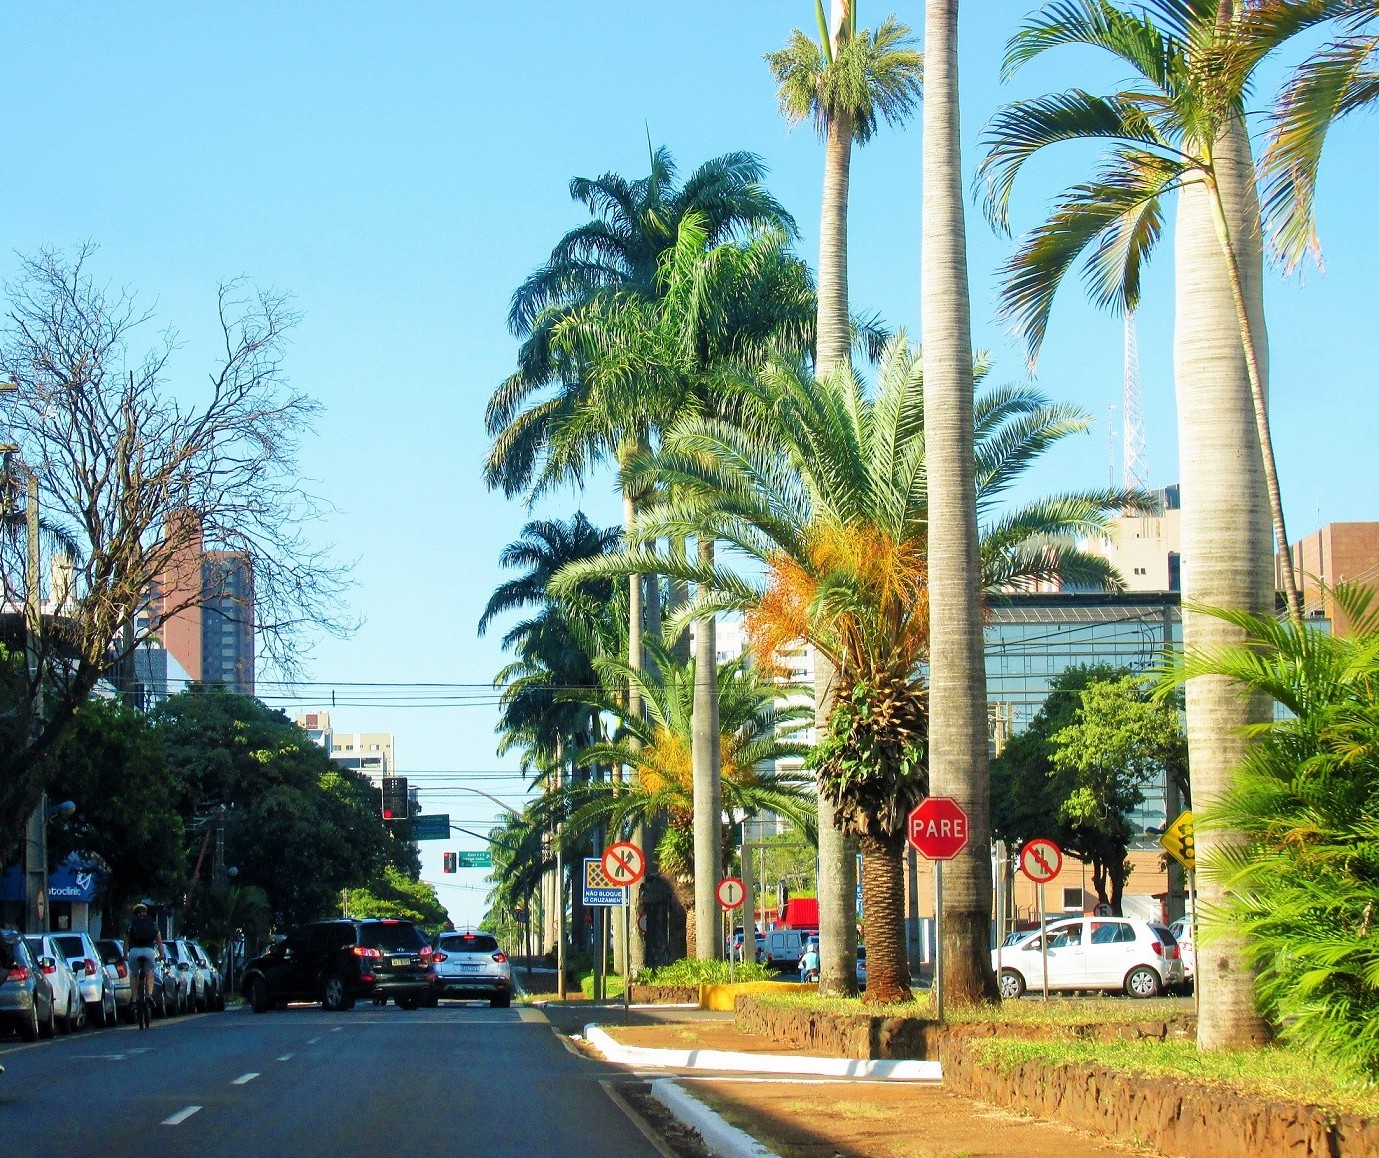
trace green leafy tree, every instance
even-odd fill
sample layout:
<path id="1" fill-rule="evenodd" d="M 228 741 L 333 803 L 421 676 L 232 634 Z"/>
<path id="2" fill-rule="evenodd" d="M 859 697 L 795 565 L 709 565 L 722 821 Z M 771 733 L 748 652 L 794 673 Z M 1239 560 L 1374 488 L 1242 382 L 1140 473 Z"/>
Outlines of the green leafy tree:
<path id="1" fill-rule="evenodd" d="M 277 924 L 294 924 L 337 911 L 342 888 L 364 886 L 390 864 L 416 876 L 416 854 L 406 842 L 393 838 L 380 818 L 375 791 L 362 774 L 340 768 L 289 719 L 250 698 L 215 689 L 195 687 L 168 699 L 153 715 L 163 741 L 168 766 L 185 786 L 182 809 L 188 818 L 225 804 L 225 853 L 227 862 L 239 868 L 239 882 L 265 890 Z"/>
<path id="2" fill-rule="evenodd" d="M 52 765 L 49 792 L 54 799 L 75 801 L 78 810 L 64 823 L 51 826 L 50 859 L 55 862 L 71 850 L 101 865 L 107 873 L 101 903 L 109 921 L 117 921 L 134 900 L 145 897 L 178 902 L 186 889 L 189 872 L 183 819 L 178 810 L 186 786 L 166 760 L 157 728 L 147 716 L 113 701 L 94 699 L 83 705 L 51 756 Z"/>
<path id="3" fill-rule="evenodd" d="M 398 918 L 413 921 L 429 931 L 438 928 L 448 919 L 448 911 L 439 900 L 435 887 L 427 882 L 410 878 L 392 865 L 387 865 L 380 874 L 363 887 L 346 889 L 343 905 L 350 916 L 365 918 L 371 917 Z"/>
<path id="4" fill-rule="evenodd" d="M 1060 817 L 1090 854 L 1093 882 L 1100 902 L 1107 903 L 1120 915 L 1125 882 L 1129 874 L 1128 847 L 1135 835 L 1127 815 L 1145 799 L 1144 788 L 1157 779 L 1181 779 L 1187 764 L 1186 742 L 1174 703 L 1154 700 L 1137 677 L 1126 676 L 1113 680 L 1095 680 L 1083 687 L 1073 721 L 1053 736 L 1052 764 L 1056 770 L 1072 773 L 1067 793 L 1059 808 Z"/>
<path id="5" fill-rule="evenodd" d="M 1235 687 L 1270 697 L 1288 713 L 1255 729 L 1256 743 L 1247 749 L 1228 794 L 1196 813 L 1197 833 L 1226 831 L 1243 837 L 1215 847 L 1205 859 L 1198 842 L 1199 876 L 1214 880 L 1221 900 L 1201 907 L 1204 943 L 1243 932 L 1250 962 L 1258 971 L 1260 999 L 1271 1024 L 1285 1037 L 1310 1050 L 1351 1063 L 1372 1080 L 1379 1079 L 1379 745 L 1379 619 L 1374 590 L 1343 584 L 1333 593 L 1354 630 L 1341 638 L 1267 617 L 1222 610 L 1211 613 L 1231 622 L 1244 635 L 1242 646 L 1211 650 L 1190 649 L 1172 682 L 1210 674 L 1229 679 Z"/>

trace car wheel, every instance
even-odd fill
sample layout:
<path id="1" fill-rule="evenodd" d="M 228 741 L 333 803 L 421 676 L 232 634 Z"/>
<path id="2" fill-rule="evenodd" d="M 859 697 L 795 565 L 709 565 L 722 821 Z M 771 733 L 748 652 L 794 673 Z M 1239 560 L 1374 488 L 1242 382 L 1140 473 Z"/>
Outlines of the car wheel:
<path id="1" fill-rule="evenodd" d="M 339 975 L 333 974 L 326 977 L 324 983 L 322 1005 L 324 1009 L 334 1012 L 338 1012 L 344 1009 L 346 998 L 346 988 L 343 980 Z"/>
<path id="2" fill-rule="evenodd" d="M 418 1006 L 418 1000 L 414 997 L 398 997 L 396 1001 L 397 1006 L 402 1009 L 408 1011 L 414 1011 Z"/>
<path id="3" fill-rule="evenodd" d="M 273 1004 L 265 982 L 262 978 L 254 978 L 250 985 L 248 996 L 252 1010 L 257 1014 L 266 1013 L 272 1008 Z"/>
<path id="4" fill-rule="evenodd" d="M 1026 985 L 1023 977 L 1018 971 L 1006 968 L 1001 971 L 999 982 L 999 991 L 1002 998 L 1009 999 L 1017 999 L 1023 995 L 1026 989 Z"/>
<path id="5" fill-rule="evenodd" d="M 87 1022 L 95 1028 L 104 1028 L 106 1024 L 104 999 L 92 1004 L 86 1008 Z"/>
<path id="6" fill-rule="evenodd" d="M 511 995 L 504 995 L 502 996 L 495 996 L 490 999 L 490 1008 L 509 1008 L 511 1004 Z"/>
<path id="7" fill-rule="evenodd" d="M 17 1029 L 20 1037 L 24 1042 L 32 1042 L 37 1041 L 40 1035 L 40 1025 L 37 1012 L 36 1002 L 31 1005 L 28 1017 L 18 1023 Z"/>
<path id="8" fill-rule="evenodd" d="M 75 1013 L 69 1015 L 73 1030 L 78 1032 L 86 1028 L 87 1022 L 86 1005 L 78 996 L 77 1003 L 77 1007 Z"/>
<path id="9" fill-rule="evenodd" d="M 384 996 L 373 996 L 372 1001 L 375 1006 L 382 1007 L 387 1005 L 388 999 Z"/>
<path id="10" fill-rule="evenodd" d="M 39 1023 L 39 1032 L 41 1037 L 49 1039 L 53 1038 L 56 1033 L 56 1020 L 54 1011 L 50 1003 L 48 1015 L 45 1021 Z"/>
<path id="11" fill-rule="evenodd" d="M 73 1029 L 71 1016 L 56 1018 L 56 1029 L 57 1033 L 63 1036 L 70 1035 Z"/>
<path id="12" fill-rule="evenodd" d="M 1133 998 L 1151 998 L 1159 995 L 1162 987 L 1159 976 L 1155 970 L 1146 966 L 1141 966 L 1131 971 L 1127 976 L 1124 983 L 1124 989 L 1127 995 Z"/>

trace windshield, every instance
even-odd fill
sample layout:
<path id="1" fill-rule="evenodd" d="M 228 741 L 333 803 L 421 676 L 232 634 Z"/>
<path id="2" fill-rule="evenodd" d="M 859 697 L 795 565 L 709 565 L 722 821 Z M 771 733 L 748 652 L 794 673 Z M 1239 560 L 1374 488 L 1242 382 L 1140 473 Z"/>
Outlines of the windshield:
<path id="1" fill-rule="evenodd" d="M 441 937 L 439 947 L 445 953 L 491 953 L 498 950 L 498 944 L 494 936 L 483 934 L 454 934 Z"/>
<path id="2" fill-rule="evenodd" d="M 362 925 L 360 929 L 360 943 L 363 947 L 380 949 L 385 952 L 414 953 L 427 944 L 425 939 L 414 925 L 409 922 L 380 922 Z"/>
<path id="3" fill-rule="evenodd" d="M 77 936 L 58 936 L 53 939 L 64 955 L 69 959 L 85 957 L 86 950 L 81 937 Z"/>

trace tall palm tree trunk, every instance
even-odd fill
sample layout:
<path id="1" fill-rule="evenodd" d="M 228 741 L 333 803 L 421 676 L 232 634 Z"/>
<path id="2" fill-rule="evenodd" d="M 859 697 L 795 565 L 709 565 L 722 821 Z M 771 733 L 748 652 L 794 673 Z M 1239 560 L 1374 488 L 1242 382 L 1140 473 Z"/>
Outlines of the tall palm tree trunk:
<path id="1" fill-rule="evenodd" d="M 856 964 L 857 929 L 855 916 L 856 870 L 856 844 L 834 823 L 835 809 L 831 800 L 819 789 L 818 858 L 819 863 L 817 889 L 820 929 L 820 994 L 826 996 L 851 996 L 857 993 Z M 815 647 L 815 736 L 824 735 L 836 705 L 837 687 L 836 669 L 828 659 Z"/>
<path id="2" fill-rule="evenodd" d="M 694 815 L 694 923 L 696 931 L 695 956 L 702 960 L 721 957 L 718 908 L 716 892 L 721 876 L 722 857 L 721 751 L 715 618 L 711 614 L 695 624 L 695 681 L 693 690 L 691 755 Z M 697 545 L 700 567 L 711 569 L 714 562 L 714 544 L 712 538 L 701 538 Z"/>
<path id="3" fill-rule="evenodd" d="M 910 973 L 904 931 L 905 894 L 904 835 L 898 833 L 894 838 L 864 837 L 859 842 L 863 860 L 862 893 L 867 952 L 867 989 L 863 1000 L 868 1003 L 889 1004 L 911 1000 Z"/>
<path id="4" fill-rule="evenodd" d="M 1229 608 L 1264 615 L 1273 613 L 1271 531 L 1266 486 L 1249 380 L 1226 261 L 1217 233 L 1209 189 L 1194 183 L 1179 194 L 1175 249 L 1176 305 L 1174 352 L 1182 493 L 1184 644 L 1193 651 L 1241 644 L 1244 632 L 1220 619 L 1195 612 L 1193 606 Z M 1222 677 L 1201 676 L 1186 686 L 1187 731 L 1194 807 L 1211 808 L 1229 787 L 1247 746 L 1242 729 L 1269 719 L 1269 704 Z M 1199 1046 L 1204 1049 L 1240 1048 L 1263 1043 L 1269 1034 L 1255 1004 L 1255 980 L 1238 937 L 1226 934 L 1199 942 L 1197 982 L 1200 987 Z M 1262 280 L 1258 218 L 1243 127 L 1237 123 L 1226 130 L 1216 147 L 1228 222 L 1241 254 L 1240 269 L 1255 332 L 1263 335 Z M 1204 831 L 1197 836 L 1197 857 L 1206 864 L 1239 841 L 1236 833 Z M 1196 895 L 1204 913 L 1220 906 L 1224 894 L 1209 870 L 1202 873 Z"/>
<path id="5" fill-rule="evenodd" d="M 851 346 L 848 275 L 848 208 L 854 124 L 848 115 L 835 115 L 827 126 L 818 269 L 815 360 L 815 376 L 826 379 L 836 368 L 850 366 Z M 833 803 L 820 791 L 818 819 L 819 865 L 817 887 L 820 928 L 820 993 L 826 995 L 852 995 L 856 994 L 855 843 L 835 825 Z M 823 735 L 836 702 L 836 672 L 816 648 L 815 681 L 816 734 Z M 842 0 L 832 0 L 829 33 L 836 52 L 848 5 Z"/>
<path id="6" fill-rule="evenodd" d="M 995 1000 L 998 994 L 989 954 L 992 897 L 989 846 L 990 793 L 986 686 L 980 600 L 973 452 L 973 380 L 962 176 L 960 158 L 957 35 L 958 0 L 926 0 L 923 142 L 922 318 L 926 441 L 930 517 L 928 547 L 931 634 L 930 781 L 933 794 L 954 797 L 967 813 L 971 838 L 965 851 L 946 869 L 943 942 L 944 983 L 953 1001 Z"/>
<path id="7" fill-rule="evenodd" d="M 628 639 L 628 665 L 635 671 L 641 671 L 644 665 L 642 636 L 644 619 L 643 592 L 643 575 L 633 574 L 628 577 L 629 606 Z M 625 977 L 627 973 L 627 943 L 622 920 L 614 920 L 612 934 L 614 970 Z M 623 492 L 624 542 L 629 544 L 633 541 L 638 509 L 637 496 L 624 485 Z M 643 711 L 642 696 L 634 684 L 628 684 L 627 703 L 629 716 L 639 719 Z M 622 458 L 624 464 L 641 448 L 627 443 Z M 626 773 L 620 765 L 614 771 L 614 778 L 621 783 Z M 620 834 L 609 834 L 614 839 L 620 838 Z"/>

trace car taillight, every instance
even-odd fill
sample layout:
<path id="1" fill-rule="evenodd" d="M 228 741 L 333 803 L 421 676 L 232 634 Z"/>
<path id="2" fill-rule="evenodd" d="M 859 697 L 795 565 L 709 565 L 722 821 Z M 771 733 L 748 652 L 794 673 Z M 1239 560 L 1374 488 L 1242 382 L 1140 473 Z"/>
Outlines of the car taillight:
<path id="1" fill-rule="evenodd" d="M 507 956 L 500 951 L 492 955 L 493 960 L 498 963 L 505 963 L 507 960 Z"/>
<path id="2" fill-rule="evenodd" d="M 434 951 L 432 947 L 423 945 L 420 950 L 419 954 L 423 962 L 428 958 L 432 956 Z"/>
<path id="3" fill-rule="evenodd" d="M 432 954 L 431 959 L 432 963 L 439 963 L 447 960 L 447 954 L 437 951 Z"/>
<path id="4" fill-rule="evenodd" d="M 97 966 L 94 960 L 89 958 L 84 960 L 83 964 L 85 969 L 88 974 L 94 976 L 97 971 Z"/>
<path id="5" fill-rule="evenodd" d="M 15 965 L 9 969 L 6 980 L 12 981 L 23 982 L 29 979 L 30 972 L 27 966 Z"/>
<path id="6" fill-rule="evenodd" d="M 377 949 L 361 946 L 354 946 L 353 951 L 354 955 L 363 958 L 378 958 L 382 956 L 381 952 Z"/>
<path id="7" fill-rule="evenodd" d="M 127 965 L 123 960 L 116 963 L 117 978 L 126 979 L 129 974 Z"/>
<path id="8" fill-rule="evenodd" d="M 1164 957 L 1166 956 L 1165 950 L 1163 944 L 1156 938 L 1152 943 L 1153 950 L 1157 956 Z"/>
<path id="9" fill-rule="evenodd" d="M 46 975 L 50 975 L 56 973 L 56 964 L 44 966 L 42 968 L 42 972 Z"/>

